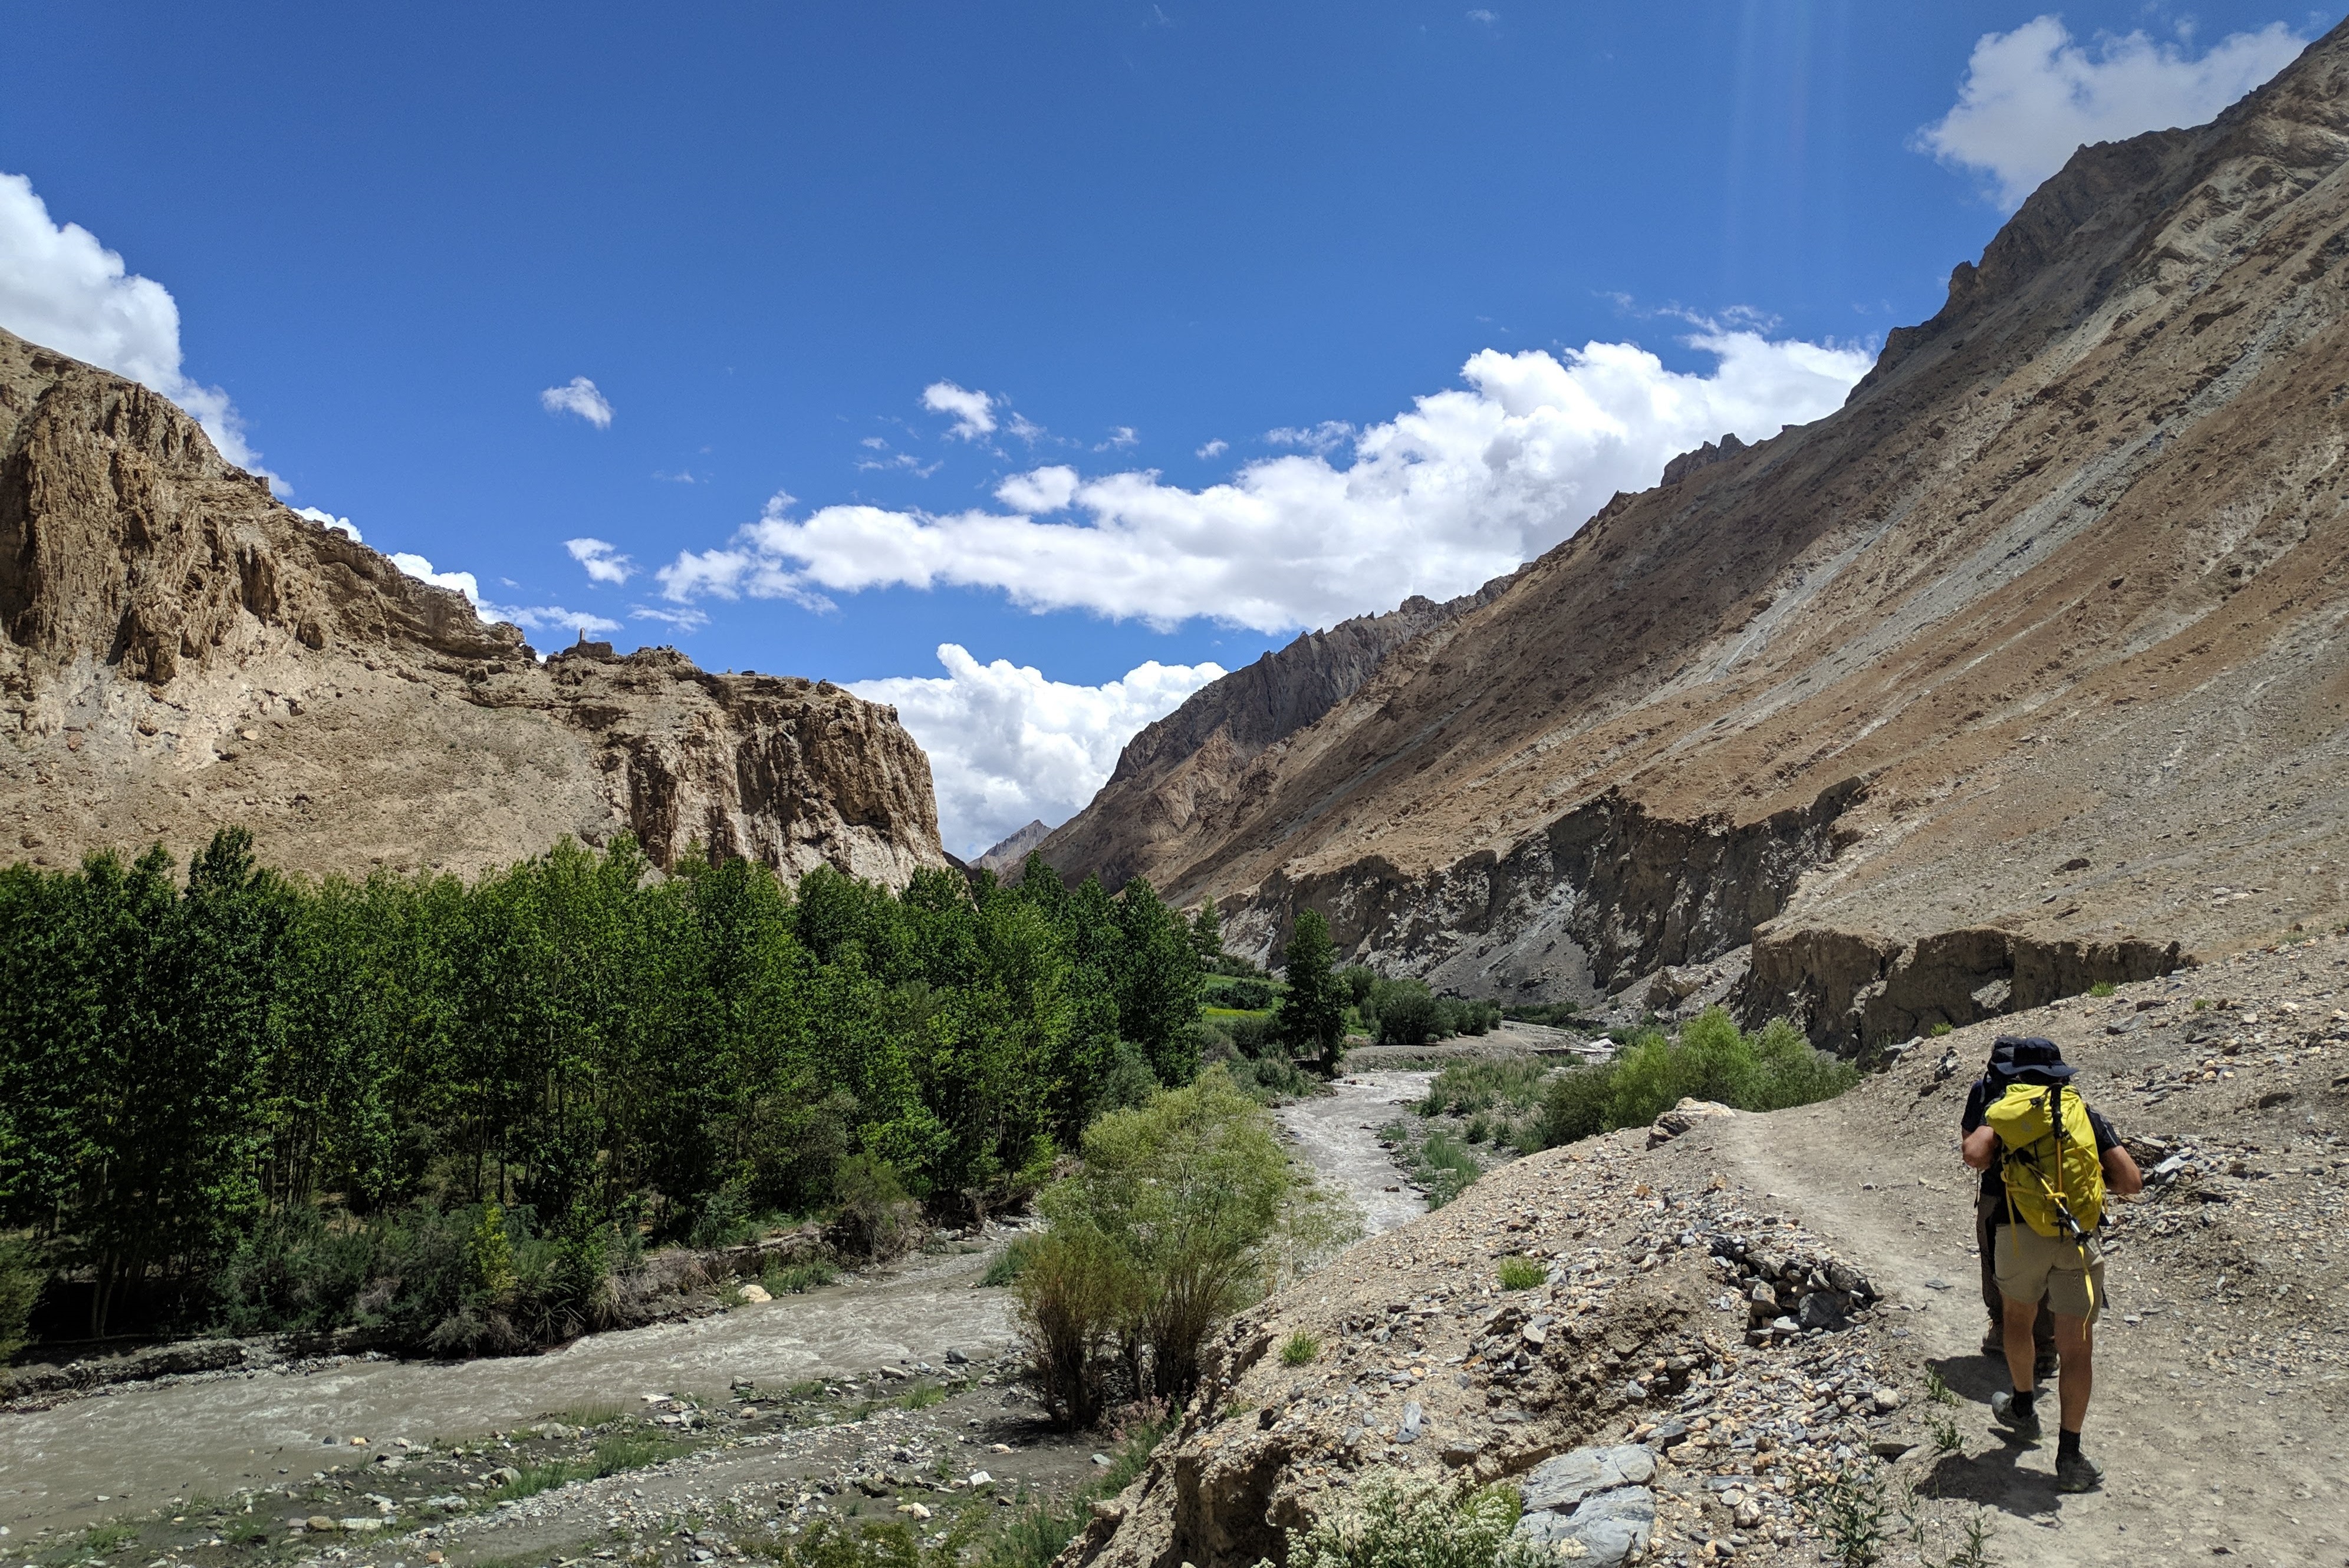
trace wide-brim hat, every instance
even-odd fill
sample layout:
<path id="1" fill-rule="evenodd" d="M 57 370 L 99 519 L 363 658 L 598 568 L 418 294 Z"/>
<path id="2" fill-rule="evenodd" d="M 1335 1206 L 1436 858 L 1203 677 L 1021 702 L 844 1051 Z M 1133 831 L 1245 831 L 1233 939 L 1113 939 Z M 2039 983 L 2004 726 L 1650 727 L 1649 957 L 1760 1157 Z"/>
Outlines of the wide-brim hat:
<path id="1" fill-rule="evenodd" d="M 2050 1039 L 2041 1037 L 2002 1036 L 1994 1039 L 1990 1065 L 1992 1072 L 2008 1078 L 2060 1080 L 2073 1077 L 2078 1069 L 2064 1062 L 2059 1047 Z"/>

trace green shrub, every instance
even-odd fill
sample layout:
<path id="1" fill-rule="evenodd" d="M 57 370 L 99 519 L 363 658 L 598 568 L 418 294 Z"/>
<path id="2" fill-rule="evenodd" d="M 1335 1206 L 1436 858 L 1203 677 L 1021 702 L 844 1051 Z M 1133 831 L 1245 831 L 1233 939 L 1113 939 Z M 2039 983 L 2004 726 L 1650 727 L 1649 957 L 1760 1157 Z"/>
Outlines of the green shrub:
<path id="1" fill-rule="evenodd" d="M 1290 1268 L 1341 1240 L 1346 1229 L 1306 1175 L 1288 1161 L 1265 1111 L 1244 1096 L 1222 1069 L 1212 1069 L 1189 1087 L 1162 1092 L 1144 1108 L 1104 1116 L 1085 1131 L 1081 1169 L 1045 1191 L 1040 1204 L 1049 1222 L 1017 1284 L 1019 1320 L 1040 1396 L 1052 1415 L 1066 1425 L 1088 1426 L 1106 1404 L 1112 1367 L 1138 1384 L 1133 1394 L 1173 1400 L 1187 1397 L 1197 1379 L 1201 1348 L 1216 1325 L 1257 1299 Z"/>
<path id="2" fill-rule="evenodd" d="M 1334 1510 L 1304 1533 L 1290 1532 L 1288 1559 L 1290 1568 L 1531 1568 L 1556 1561 L 1537 1543 L 1512 1538 L 1520 1507 L 1516 1487 L 1506 1482 L 1479 1490 L 1468 1482 L 1374 1470 L 1355 1484 L 1353 1508 Z"/>
<path id="3" fill-rule="evenodd" d="M 1547 1267 L 1538 1260 L 1519 1256 L 1510 1256 L 1500 1259 L 1496 1272 L 1498 1282 L 1504 1290 L 1514 1291 L 1534 1288 L 1544 1284 L 1547 1277 Z"/>
<path id="4" fill-rule="evenodd" d="M 1278 996 L 1273 986 L 1265 981 L 1252 977 L 1237 980 L 1212 993 L 1214 1006 L 1256 1012 L 1269 1010 Z"/>
<path id="5" fill-rule="evenodd" d="M 1676 1038 L 1651 1028 L 1632 1034 L 1613 1063 L 1573 1068 L 1550 1080 L 1537 1136 L 1541 1146 L 1553 1147 L 1619 1128 L 1645 1125 L 1683 1098 L 1714 1100 L 1740 1109 L 1767 1111 L 1832 1099 L 1858 1080 L 1857 1071 L 1847 1064 L 1814 1049 L 1792 1024 L 1778 1018 L 1753 1036 L 1741 1033 L 1723 1009 L 1713 1007 L 1684 1026 Z"/>
<path id="6" fill-rule="evenodd" d="M 2116 994 L 2116 987 L 2114 983 L 2107 981 L 2099 981 L 2092 985 L 2088 993 L 2093 998 L 2108 998 Z"/>
<path id="7" fill-rule="evenodd" d="M 904 1251 L 911 1240 L 919 1216 L 895 1171 L 887 1162 L 866 1153 L 843 1160 L 835 1175 L 834 1200 L 838 1206 L 837 1223 L 846 1245 L 859 1254 L 877 1258 L 892 1257 Z"/>
<path id="8" fill-rule="evenodd" d="M 1416 1151 L 1412 1173 L 1424 1189 L 1430 1210 L 1444 1207 L 1480 1177 L 1483 1169 L 1458 1140 L 1440 1130 L 1430 1135 Z"/>
<path id="9" fill-rule="evenodd" d="M 1438 1000 L 1423 982 L 1414 979 L 1381 979 L 1372 987 L 1370 1004 L 1376 1019 L 1375 1040 L 1381 1045 L 1423 1045 L 1452 1033 Z"/>
<path id="10" fill-rule="evenodd" d="M 40 1267 L 40 1256 L 28 1237 L 0 1237 L 0 1365 L 24 1348 L 26 1326 L 33 1321 L 33 1310 L 50 1274 Z"/>
<path id="11" fill-rule="evenodd" d="M 1423 1115 L 1450 1114 L 1466 1116 L 1505 1106 L 1528 1110 L 1542 1104 L 1545 1087 L 1553 1070 L 1549 1063 L 1537 1057 L 1449 1061 L 1435 1077 L 1419 1108 Z"/>
<path id="12" fill-rule="evenodd" d="M 998 1288 L 1010 1286 L 1021 1277 L 1032 1257 L 1040 1238 L 1031 1233 L 1017 1236 L 990 1260 L 980 1282 L 982 1288 Z"/>
<path id="13" fill-rule="evenodd" d="M 772 1295 L 801 1294 L 833 1283 L 841 1277 L 841 1271 L 837 1264 L 825 1260 L 818 1259 L 796 1264 L 770 1264 L 762 1273 L 760 1284 Z"/>
<path id="14" fill-rule="evenodd" d="M 1300 1331 L 1293 1334 L 1284 1344 L 1280 1353 L 1281 1365 L 1293 1367 L 1307 1365 L 1315 1360 L 1320 1347 L 1318 1338 Z"/>
<path id="15" fill-rule="evenodd" d="M 1288 1052 L 1273 1038 L 1269 1018 L 1247 1014 L 1223 1021 L 1223 1026 L 1232 1041 L 1234 1047 L 1241 1056 L 1253 1059 L 1275 1055 L 1286 1061 Z"/>

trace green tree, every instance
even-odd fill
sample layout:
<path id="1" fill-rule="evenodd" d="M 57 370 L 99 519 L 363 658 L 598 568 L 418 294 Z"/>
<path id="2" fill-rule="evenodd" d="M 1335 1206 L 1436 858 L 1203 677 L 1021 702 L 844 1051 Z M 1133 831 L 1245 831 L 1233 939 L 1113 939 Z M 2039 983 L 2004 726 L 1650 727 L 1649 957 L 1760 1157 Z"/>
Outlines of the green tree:
<path id="1" fill-rule="evenodd" d="M 1343 1058 L 1345 995 L 1333 970 L 1334 950 L 1325 916 L 1309 908 L 1298 915 L 1282 955 L 1287 988 L 1275 1019 L 1276 1034 L 1298 1055 L 1318 1057 L 1322 1072 L 1334 1077 Z"/>
<path id="2" fill-rule="evenodd" d="M 1178 914 L 1165 905 L 1147 881 L 1137 877 L 1127 883 L 1119 898 L 1117 916 L 1121 940 L 1117 974 L 1120 1034 L 1140 1047 L 1162 1083 L 1172 1086 L 1188 1082 L 1196 1074 L 1202 978 L 1198 954 Z"/>
<path id="3" fill-rule="evenodd" d="M 1191 939 L 1201 966 L 1211 969 L 1224 954 L 1221 916 L 1215 901 L 1211 896 L 1206 900 L 1194 917 L 1190 928 Z"/>

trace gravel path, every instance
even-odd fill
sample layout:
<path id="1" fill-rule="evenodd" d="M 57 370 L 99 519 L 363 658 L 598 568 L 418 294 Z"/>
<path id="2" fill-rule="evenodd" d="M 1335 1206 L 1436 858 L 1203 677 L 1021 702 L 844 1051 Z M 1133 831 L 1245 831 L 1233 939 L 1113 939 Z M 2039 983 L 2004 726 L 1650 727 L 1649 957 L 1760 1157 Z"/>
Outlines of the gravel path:
<path id="1" fill-rule="evenodd" d="M 1362 1210 L 1367 1233 L 1377 1234 L 1404 1224 L 1427 1212 L 1423 1196 L 1406 1185 L 1387 1150 L 1378 1140 L 1375 1129 L 1402 1114 L 1402 1107 L 1423 1098 L 1433 1073 L 1373 1070 L 1336 1079 L 1333 1095 L 1299 1100 L 1280 1109 L 1278 1118 L 1325 1185 L 1346 1195 Z"/>

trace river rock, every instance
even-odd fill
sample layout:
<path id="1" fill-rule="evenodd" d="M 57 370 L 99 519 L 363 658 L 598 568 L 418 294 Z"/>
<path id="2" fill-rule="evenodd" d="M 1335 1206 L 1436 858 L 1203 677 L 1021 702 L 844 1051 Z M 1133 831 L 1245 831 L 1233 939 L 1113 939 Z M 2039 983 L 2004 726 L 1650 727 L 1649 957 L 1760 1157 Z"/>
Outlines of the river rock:
<path id="1" fill-rule="evenodd" d="M 1590 1495 L 1629 1485 L 1645 1485 L 1655 1474 L 1652 1450 L 1640 1445 L 1583 1447 L 1545 1461 L 1519 1483 L 1525 1512 L 1571 1511 Z"/>

